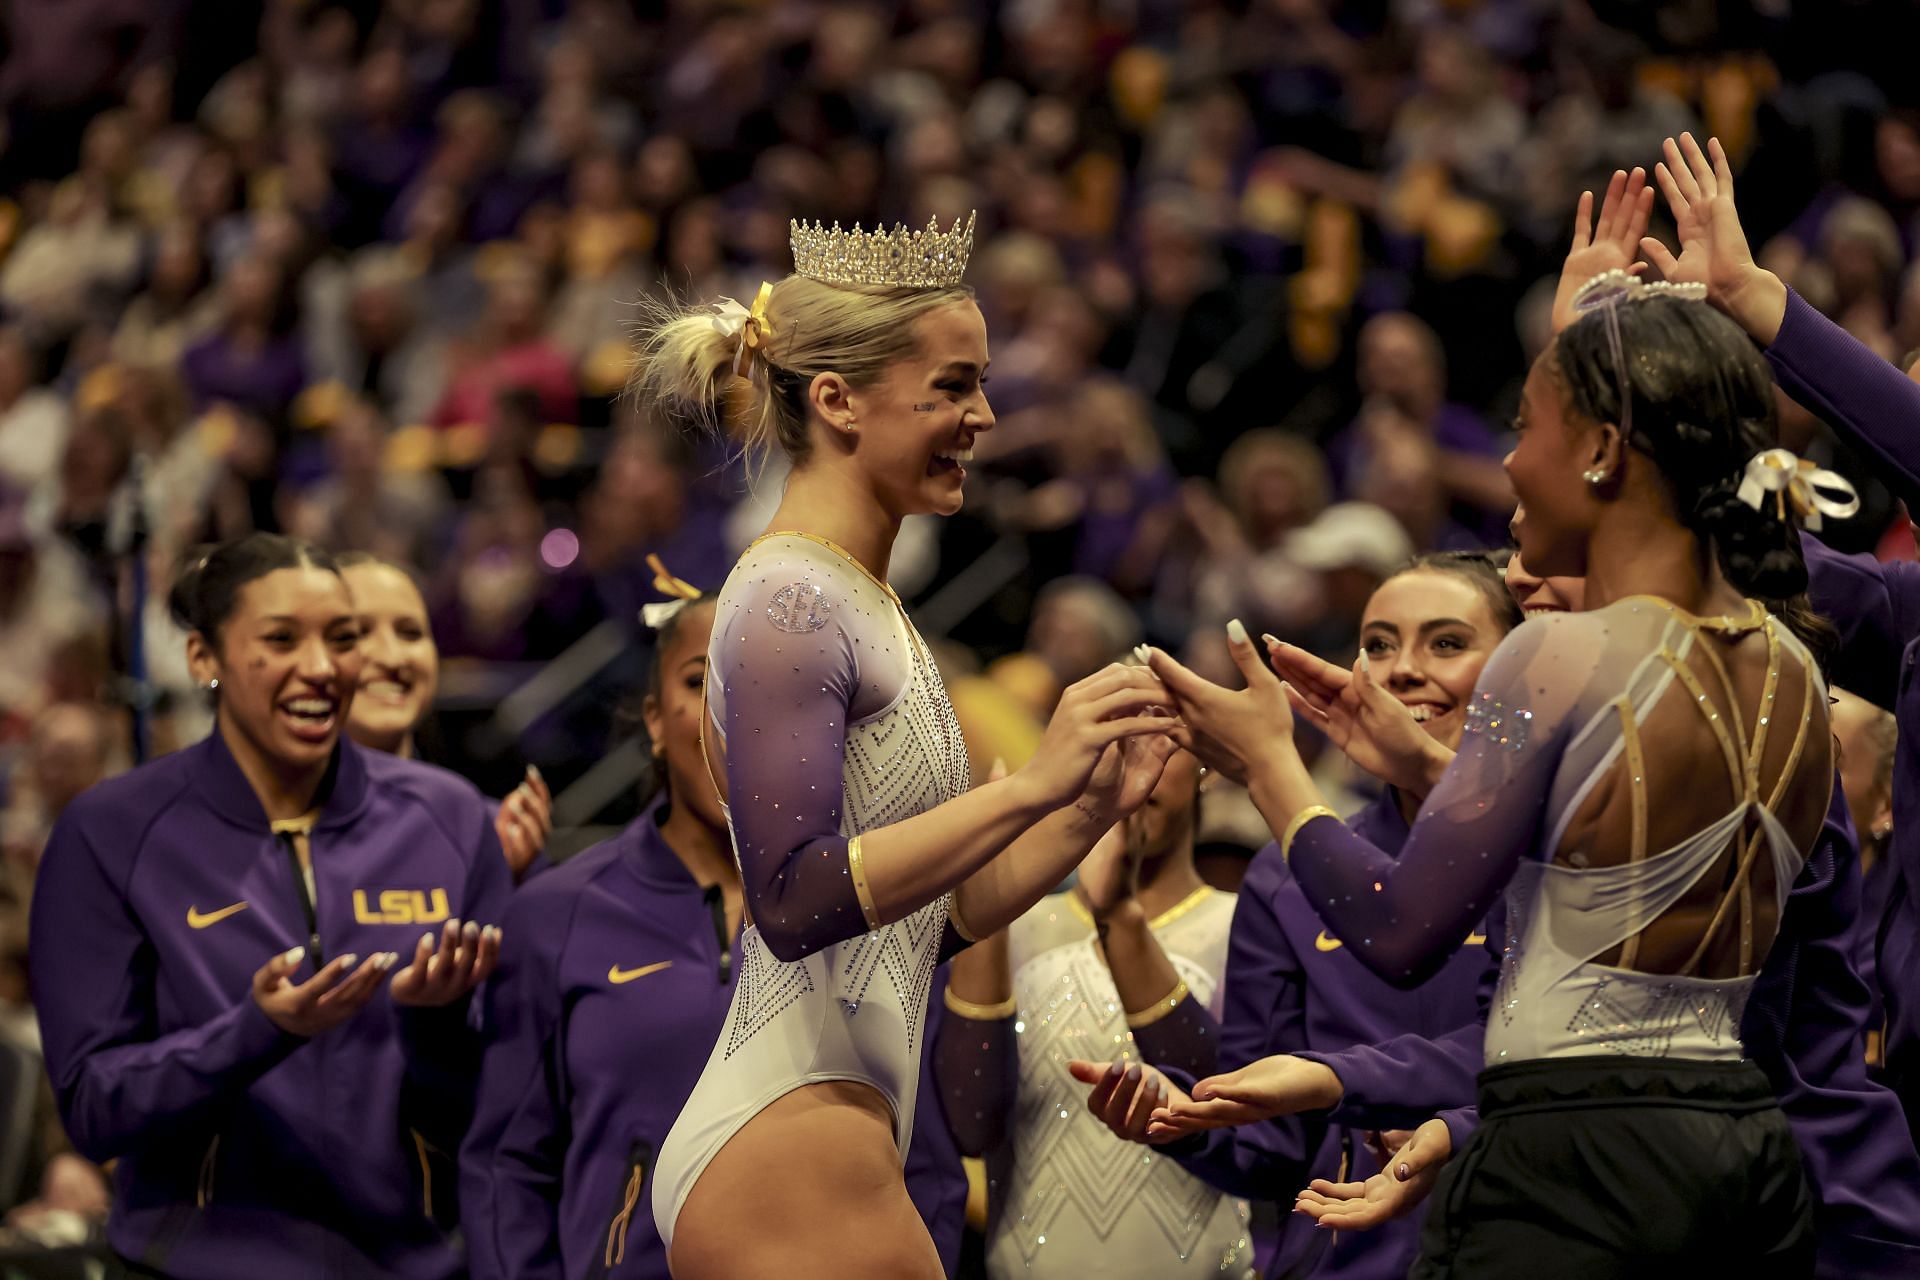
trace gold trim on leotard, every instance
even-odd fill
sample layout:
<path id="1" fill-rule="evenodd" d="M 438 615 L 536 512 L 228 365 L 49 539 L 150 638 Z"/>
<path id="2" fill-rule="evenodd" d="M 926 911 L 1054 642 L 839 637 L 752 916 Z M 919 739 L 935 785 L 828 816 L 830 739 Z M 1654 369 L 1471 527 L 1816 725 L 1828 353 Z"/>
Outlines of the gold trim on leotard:
<path id="1" fill-rule="evenodd" d="M 1327 817 L 1339 821 L 1339 815 L 1332 809 L 1324 805 L 1313 805 L 1295 815 L 1286 828 L 1280 843 L 1283 862 L 1287 862 L 1290 858 L 1291 846 L 1301 829 L 1311 821 L 1320 817 Z"/>
<path id="2" fill-rule="evenodd" d="M 1177 980 L 1175 986 L 1169 994 L 1157 1000 L 1142 1010 L 1124 1013 L 1126 1025 L 1132 1030 L 1138 1030 L 1158 1022 L 1173 1012 L 1191 994 L 1185 980 Z"/>
<path id="3" fill-rule="evenodd" d="M 943 1000 L 947 1009 L 960 1016 L 976 1021 L 998 1021 L 1016 1014 L 1018 1009 L 1018 1000 L 1016 996 L 993 1004 L 976 1003 L 957 996 L 949 986 L 944 990 Z"/>
<path id="4" fill-rule="evenodd" d="M 849 839 L 847 846 L 847 857 L 850 876 L 863 917 L 870 930 L 877 930 L 883 925 L 866 877 L 861 846 L 863 835 L 857 834 Z"/>

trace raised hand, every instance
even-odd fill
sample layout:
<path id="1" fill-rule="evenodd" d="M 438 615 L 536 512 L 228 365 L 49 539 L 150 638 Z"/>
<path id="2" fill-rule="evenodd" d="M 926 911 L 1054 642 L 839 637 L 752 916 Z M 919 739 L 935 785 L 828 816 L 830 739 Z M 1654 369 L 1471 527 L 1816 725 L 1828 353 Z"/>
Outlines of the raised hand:
<path id="1" fill-rule="evenodd" d="M 1115 823 L 1095 845 L 1079 868 L 1076 879 L 1077 888 L 1097 921 L 1137 893 L 1140 858 L 1128 837 L 1127 822 Z"/>
<path id="2" fill-rule="evenodd" d="M 498 957 L 501 932 L 496 926 L 481 927 L 477 922 L 448 919 L 442 930 L 436 951 L 434 936 L 430 931 L 419 940 L 412 962 L 394 976 L 389 989 L 396 1004 L 425 1007 L 446 1005 L 467 994 L 492 972 Z"/>
<path id="3" fill-rule="evenodd" d="M 1654 194 L 1643 168 L 1637 167 L 1629 174 L 1623 170 L 1615 171 L 1604 194 L 1597 223 L 1593 218 L 1593 192 L 1583 191 L 1577 205 L 1572 243 L 1557 285 L 1552 311 L 1551 330 L 1557 334 L 1574 321 L 1573 300 L 1580 288 L 1595 277 L 1613 269 L 1637 274 L 1647 267 L 1637 257 L 1651 216 Z"/>
<path id="4" fill-rule="evenodd" d="M 1069 687 L 1062 696 L 1033 758 L 1014 775 L 1026 783 L 1046 807 L 1057 809 L 1074 802 L 1098 780 L 1104 796 L 1117 806 L 1137 789 L 1151 765 L 1151 754 L 1139 757 L 1140 770 L 1128 769 L 1124 753 L 1108 758 L 1107 749 L 1137 735 L 1165 735 L 1171 723 L 1166 714 L 1172 701 L 1158 679 L 1149 670 L 1115 663 Z M 1145 791 L 1149 794 L 1159 775 L 1154 771 Z M 1133 804 L 1144 803 L 1144 793 Z"/>
<path id="5" fill-rule="evenodd" d="M 1150 656 L 1151 669 L 1173 697 L 1184 725 L 1174 735 L 1181 745 L 1192 749 L 1203 763 L 1236 780 L 1246 779 L 1248 763 L 1276 751 L 1292 749 L 1293 715 L 1283 684 L 1257 652 L 1243 626 L 1236 620 L 1228 625 L 1228 648 L 1247 683 L 1245 690 L 1231 691 L 1198 676 L 1162 650 L 1154 649 Z"/>
<path id="6" fill-rule="evenodd" d="M 1146 1131 L 1151 1139 L 1170 1140 L 1204 1130 L 1254 1123 L 1282 1115 L 1327 1109 L 1337 1104 L 1345 1092 L 1337 1076 L 1328 1066 L 1287 1055 L 1279 1055 L 1261 1059 L 1243 1068 L 1197 1082 L 1190 1100 L 1172 1101 L 1152 1112 Z"/>
<path id="7" fill-rule="evenodd" d="M 1723 310 L 1764 346 L 1776 338 L 1786 308 L 1786 285 L 1755 262 L 1734 204 L 1733 177 L 1724 151 L 1717 139 L 1710 139 L 1706 154 L 1689 133 L 1677 140 L 1668 138 L 1663 145 L 1666 161 L 1656 166 L 1656 178 L 1675 220 L 1681 251 L 1677 258 L 1658 239 L 1644 238 L 1640 245 L 1647 258 L 1669 282 L 1705 284 L 1711 303 Z"/>
<path id="8" fill-rule="evenodd" d="M 1373 680 L 1364 652 L 1350 672 L 1271 636 L 1264 637 L 1274 669 L 1281 675 L 1294 710 L 1324 731 L 1332 742 L 1357 765 L 1379 779 L 1418 798 L 1424 798 L 1455 753 L 1432 738 L 1413 718 L 1411 710 Z"/>
<path id="9" fill-rule="evenodd" d="M 293 1035 L 311 1037 L 339 1025 L 358 1014 L 378 990 L 382 979 L 398 960 L 394 952 L 376 953 L 354 968 L 358 958 L 351 954 L 336 957 L 305 982 L 296 984 L 290 977 L 305 957 L 305 947 L 298 947 L 270 958 L 254 975 L 251 992 L 257 1005 L 276 1026 Z"/>
<path id="10" fill-rule="evenodd" d="M 500 805 L 495 816 L 495 828 L 510 870 L 516 882 L 521 880 L 550 837 L 552 829 L 552 796 L 536 766 L 528 765 L 525 779 Z"/>
<path id="11" fill-rule="evenodd" d="M 1451 1136 L 1444 1122 L 1436 1118 L 1423 1123 L 1386 1161 L 1383 1171 L 1361 1182 L 1336 1183 L 1317 1179 L 1296 1199 L 1295 1212 L 1314 1218 L 1319 1226 L 1337 1230 L 1365 1230 L 1406 1214 L 1425 1200 L 1452 1151 Z"/>
<path id="12" fill-rule="evenodd" d="M 1069 1071 L 1077 1081 L 1094 1086 L 1088 1097 L 1088 1109 L 1122 1140 L 1154 1145 L 1172 1141 L 1180 1135 L 1172 1134 L 1157 1137 L 1148 1133 L 1149 1117 L 1156 1108 L 1189 1100 L 1183 1090 L 1152 1066 L 1143 1064 L 1128 1065 L 1120 1059 L 1108 1064 L 1076 1060 L 1069 1062 Z"/>

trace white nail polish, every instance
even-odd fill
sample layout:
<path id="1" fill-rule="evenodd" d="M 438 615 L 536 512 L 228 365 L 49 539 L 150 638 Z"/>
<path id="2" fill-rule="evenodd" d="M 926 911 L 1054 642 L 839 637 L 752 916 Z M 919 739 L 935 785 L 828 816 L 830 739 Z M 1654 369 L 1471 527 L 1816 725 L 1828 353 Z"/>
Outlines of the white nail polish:
<path id="1" fill-rule="evenodd" d="M 1133 656 L 1142 664 L 1150 664 L 1151 652 L 1150 647 L 1143 643 L 1135 646 L 1132 651 Z"/>
<path id="2" fill-rule="evenodd" d="M 297 946 L 284 953 L 284 962 L 290 966 L 296 966 L 305 958 L 305 946 Z"/>
<path id="3" fill-rule="evenodd" d="M 466 939 L 470 942 L 477 939 L 480 933 L 480 927 L 477 922 L 469 921 L 464 925 L 463 932 Z"/>
<path id="4" fill-rule="evenodd" d="M 527 772 L 529 777 L 537 781 L 543 780 L 543 776 L 537 766 L 530 763 L 527 767 Z"/>
<path id="5" fill-rule="evenodd" d="M 339 958 L 341 966 L 343 970 L 352 968 L 358 959 L 357 953 L 349 953 Z"/>
<path id="6" fill-rule="evenodd" d="M 1370 674 L 1370 657 L 1363 648 L 1358 655 L 1358 664 L 1361 670 Z"/>
<path id="7" fill-rule="evenodd" d="M 1241 620 L 1236 618 L 1229 621 L 1226 625 L 1226 632 L 1231 643 L 1238 644 L 1245 644 L 1249 642 L 1247 630 Z"/>
<path id="8" fill-rule="evenodd" d="M 432 948 L 435 943 L 435 934 L 431 932 L 423 934 L 420 945 Z"/>

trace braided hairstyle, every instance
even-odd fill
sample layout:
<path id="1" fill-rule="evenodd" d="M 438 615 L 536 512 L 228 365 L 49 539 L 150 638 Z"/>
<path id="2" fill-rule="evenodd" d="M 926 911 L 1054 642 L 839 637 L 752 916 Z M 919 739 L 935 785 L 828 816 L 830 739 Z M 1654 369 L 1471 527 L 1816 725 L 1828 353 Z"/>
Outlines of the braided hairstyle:
<path id="1" fill-rule="evenodd" d="M 1657 461 L 1682 523 L 1711 548 L 1727 580 L 1739 591 L 1768 605 L 1823 661 L 1833 646 L 1833 630 L 1807 604 L 1808 574 L 1799 539 L 1799 521 L 1790 507 L 1784 520 L 1769 501 L 1756 510 L 1737 497 L 1747 461 L 1776 444 L 1777 424 L 1771 369 L 1754 345 L 1734 322 L 1700 301 L 1656 296 L 1615 305 L 1631 407 L 1629 444 Z M 1621 378 L 1615 364 L 1606 313 L 1596 310 L 1567 327 L 1556 340 L 1554 365 L 1572 410 L 1595 422 L 1621 421 Z"/>

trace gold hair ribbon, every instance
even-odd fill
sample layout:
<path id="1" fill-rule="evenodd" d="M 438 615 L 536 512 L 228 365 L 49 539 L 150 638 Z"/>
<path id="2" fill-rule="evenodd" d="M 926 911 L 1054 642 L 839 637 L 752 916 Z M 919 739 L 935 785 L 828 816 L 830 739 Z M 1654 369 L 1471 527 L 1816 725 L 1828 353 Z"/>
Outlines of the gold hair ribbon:
<path id="1" fill-rule="evenodd" d="M 642 609 L 642 619 L 649 628 L 658 631 L 689 604 L 704 597 L 700 589 L 670 573 L 657 555 L 649 552 L 644 561 L 655 574 L 652 585 L 654 589 L 672 598 L 666 601 L 645 604 Z"/>
<path id="2" fill-rule="evenodd" d="M 752 355 L 772 337 L 773 328 L 767 315 L 773 289 L 772 283 L 762 281 L 750 310 L 731 299 L 723 299 L 722 311 L 716 317 L 716 325 L 725 322 L 737 333 L 739 340 L 734 362 L 734 372 L 737 377 L 751 378 L 753 374 Z"/>
<path id="3" fill-rule="evenodd" d="M 1846 478 L 1833 471 L 1820 468 L 1782 448 L 1773 448 L 1757 454 L 1746 464 L 1737 497 L 1757 511 L 1762 509 L 1767 494 L 1773 494 L 1776 517 L 1785 521 L 1787 503 L 1791 503 L 1807 530 L 1820 531 L 1823 516 L 1843 520 L 1857 513 L 1860 503 L 1856 489 Z"/>

